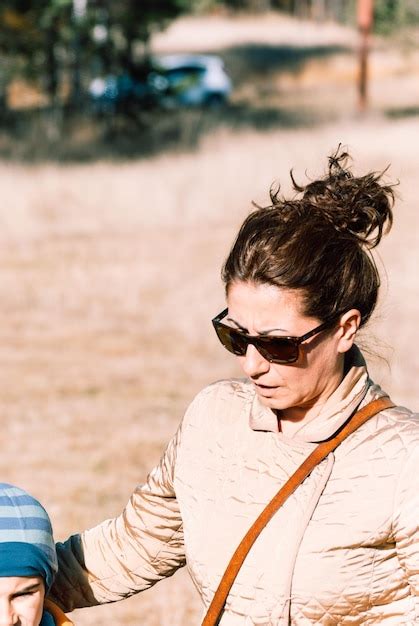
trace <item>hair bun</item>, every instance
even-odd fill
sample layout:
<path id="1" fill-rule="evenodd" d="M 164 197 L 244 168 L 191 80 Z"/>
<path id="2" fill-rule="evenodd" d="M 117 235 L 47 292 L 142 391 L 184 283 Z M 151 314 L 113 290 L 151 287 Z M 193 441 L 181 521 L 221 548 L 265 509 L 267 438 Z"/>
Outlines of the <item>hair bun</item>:
<path id="1" fill-rule="evenodd" d="M 295 190 L 303 194 L 300 204 L 300 209 L 304 206 L 306 213 L 309 212 L 311 218 L 316 217 L 327 221 L 340 235 L 354 237 L 361 244 L 365 245 L 370 249 L 378 245 L 383 235 L 390 230 L 393 219 L 392 208 L 394 201 L 393 185 L 387 185 L 380 182 L 385 171 L 380 173 L 372 172 L 356 178 L 347 167 L 349 156 L 347 152 L 343 152 L 339 146 L 335 154 L 329 157 L 329 170 L 325 177 L 309 183 L 305 186 L 301 186 L 296 183 L 292 171 L 291 176 Z"/>

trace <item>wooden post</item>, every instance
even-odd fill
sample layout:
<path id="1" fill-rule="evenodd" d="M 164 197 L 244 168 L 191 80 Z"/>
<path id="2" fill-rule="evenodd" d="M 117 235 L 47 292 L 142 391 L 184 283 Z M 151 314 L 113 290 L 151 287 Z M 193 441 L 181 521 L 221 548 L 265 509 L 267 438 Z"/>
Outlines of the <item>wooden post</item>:
<path id="1" fill-rule="evenodd" d="M 358 0 L 357 9 L 357 22 L 360 35 L 359 56 L 359 77 L 358 82 L 359 108 L 362 112 L 366 109 L 368 96 L 368 63 L 369 43 L 373 20 L 373 16 L 374 0 Z"/>

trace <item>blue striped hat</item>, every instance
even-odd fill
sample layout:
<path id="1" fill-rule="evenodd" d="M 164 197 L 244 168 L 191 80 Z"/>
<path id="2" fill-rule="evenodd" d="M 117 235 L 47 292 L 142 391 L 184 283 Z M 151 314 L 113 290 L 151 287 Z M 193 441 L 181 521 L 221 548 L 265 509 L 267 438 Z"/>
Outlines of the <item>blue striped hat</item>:
<path id="1" fill-rule="evenodd" d="M 26 492 L 19 488 L 5 483 L 0 483 L 0 577 L 17 576 L 43 576 L 47 591 L 51 586 L 57 569 L 57 560 L 50 518 L 40 503 Z"/>

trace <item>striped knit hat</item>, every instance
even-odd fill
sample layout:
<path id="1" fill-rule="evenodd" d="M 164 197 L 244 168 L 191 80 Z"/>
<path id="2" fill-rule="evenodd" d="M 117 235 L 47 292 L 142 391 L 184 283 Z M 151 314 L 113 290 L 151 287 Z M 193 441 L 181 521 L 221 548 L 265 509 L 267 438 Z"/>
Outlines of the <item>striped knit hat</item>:
<path id="1" fill-rule="evenodd" d="M 17 576 L 42 576 L 47 590 L 51 587 L 57 568 L 57 560 L 51 524 L 47 513 L 40 503 L 26 492 L 21 489 L 5 483 L 0 483 L 0 577 Z"/>

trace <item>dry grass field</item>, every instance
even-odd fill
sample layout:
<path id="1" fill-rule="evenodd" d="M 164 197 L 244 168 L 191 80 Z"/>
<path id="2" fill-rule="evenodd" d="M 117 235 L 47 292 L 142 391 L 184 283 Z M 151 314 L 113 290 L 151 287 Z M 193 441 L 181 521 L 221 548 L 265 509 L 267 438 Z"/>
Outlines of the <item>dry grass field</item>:
<path id="1" fill-rule="evenodd" d="M 239 373 L 234 360 L 217 344 L 209 319 L 224 306 L 219 271 L 237 226 L 249 210 L 251 201 L 266 202 L 269 185 L 278 179 L 289 190 L 288 171 L 293 166 L 299 179 L 323 172 L 327 156 L 341 141 L 352 151 L 355 172 L 389 167 L 388 180 L 400 180 L 393 230 L 381 246 L 378 262 L 383 268 L 382 298 L 376 315 L 361 340 L 372 354 L 371 371 L 397 402 L 419 409 L 417 385 L 419 370 L 416 349 L 419 339 L 419 218 L 417 201 L 419 117 L 388 119 L 382 113 L 382 106 L 412 106 L 419 103 L 418 76 L 397 71 L 377 78 L 372 91 L 376 107 L 365 117 L 343 114 L 339 119 L 306 128 L 278 128 L 260 134 L 254 130 L 220 130 L 204 138 L 197 150 L 115 163 L 104 161 L 86 165 L 22 165 L 0 162 L 2 189 L 0 217 L 1 355 L 0 397 L 2 421 L 1 479 L 24 487 L 41 499 L 51 514 L 57 540 L 120 512 L 135 484 L 143 480 L 160 455 L 193 395 L 208 382 Z M 115 605 L 75 612 L 78 626 L 123 624 L 127 626 L 181 626 L 199 624 L 200 604 L 185 571 L 140 596 Z M 336 33 L 329 25 L 321 36 L 335 43 Z M 401 103 L 401 84 L 406 85 Z"/>

